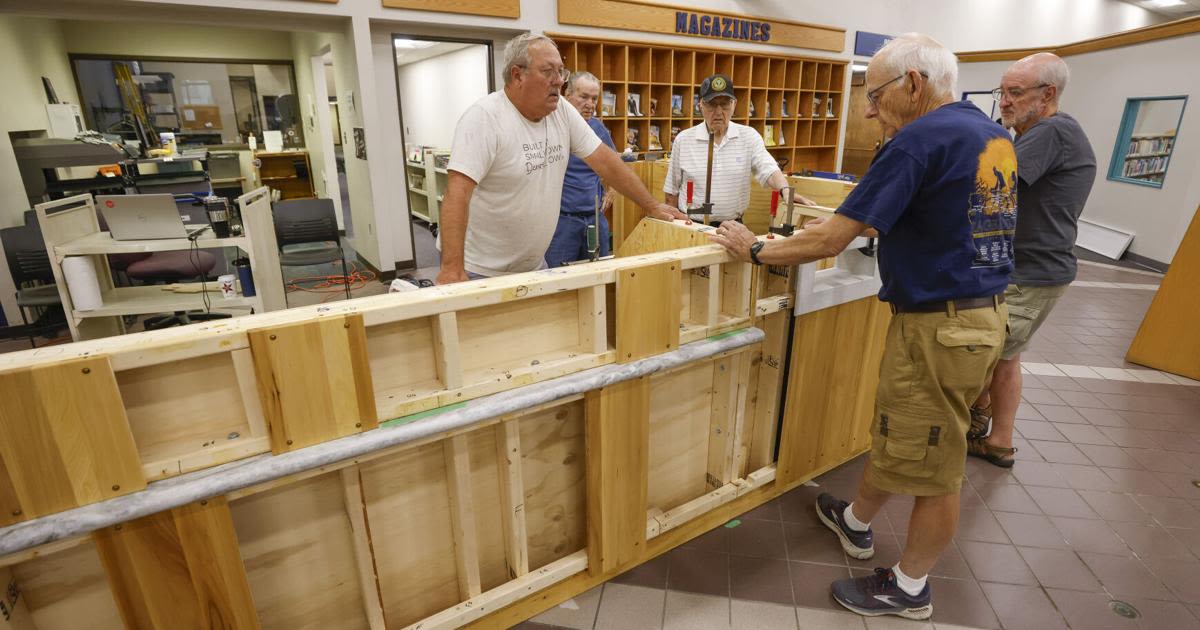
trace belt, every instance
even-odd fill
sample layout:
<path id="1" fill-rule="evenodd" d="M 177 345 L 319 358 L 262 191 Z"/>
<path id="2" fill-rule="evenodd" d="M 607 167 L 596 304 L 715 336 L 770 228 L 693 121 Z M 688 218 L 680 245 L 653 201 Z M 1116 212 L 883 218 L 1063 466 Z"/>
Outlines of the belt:
<path id="1" fill-rule="evenodd" d="M 919 313 L 944 312 L 951 316 L 957 311 L 990 307 L 994 308 L 1005 302 L 1005 294 L 1001 293 L 992 296 L 929 302 L 906 306 L 891 304 L 891 310 L 893 314 L 900 313 Z"/>

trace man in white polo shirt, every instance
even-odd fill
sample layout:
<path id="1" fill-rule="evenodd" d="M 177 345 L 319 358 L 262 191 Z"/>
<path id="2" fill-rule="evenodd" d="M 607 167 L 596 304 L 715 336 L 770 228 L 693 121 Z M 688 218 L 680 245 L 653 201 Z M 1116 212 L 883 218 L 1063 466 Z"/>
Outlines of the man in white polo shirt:
<path id="1" fill-rule="evenodd" d="M 708 156 L 709 128 L 714 134 L 711 201 L 714 207 L 708 218 L 710 225 L 715 226 L 726 220 L 740 220 L 750 201 L 750 177 L 752 173 L 760 185 L 783 191 L 790 185 L 774 158 L 767 150 L 760 134 L 753 128 L 732 122 L 736 101 L 733 84 L 727 75 L 717 74 L 705 79 L 700 86 L 700 107 L 705 122 L 679 132 L 673 143 L 669 167 L 663 186 L 667 204 L 687 211 L 686 181 L 693 181 L 693 207 L 704 203 Z M 704 216 L 693 208 L 690 213 L 692 220 L 702 221 Z M 812 205 L 809 200 L 797 196 L 796 202 Z"/>

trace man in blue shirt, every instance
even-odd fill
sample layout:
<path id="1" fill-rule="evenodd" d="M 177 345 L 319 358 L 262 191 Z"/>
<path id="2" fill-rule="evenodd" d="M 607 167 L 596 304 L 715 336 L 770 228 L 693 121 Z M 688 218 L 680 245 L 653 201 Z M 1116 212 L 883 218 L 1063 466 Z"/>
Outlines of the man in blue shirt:
<path id="1" fill-rule="evenodd" d="M 610 238 L 609 227 L 603 212 L 611 207 L 612 200 L 605 190 L 599 177 L 583 160 L 570 156 L 563 184 L 560 212 L 555 233 L 544 258 L 549 267 L 556 267 L 571 262 L 588 258 L 587 227 L 595 222 L 595 204 L 598 196 L 602 203 L 599 230 L 599 256 L 608 256 L 610 249 Z M 587 72 L 575 72 L 569 77 L 565 97 L 576 108 L 603 143 L 615 150 L 615 145 L 605 126 L 594 116 L 600 93 L 600 83 L 595 76 Z"/>
<path id="2" fill-rule="evenodd" d="M 879 235 L 880 299 L 891 304 L 893 313 L 881 362 L 873 423 L 871 456 L 852 504 L 823 493 L 815 503 L 818 518 L 836 534 L 846 554 L 862 560 L 874 555 L 871 521 L 893 493 L 915 496 L 904 552 L 896 566 L 876 569 L 874 575 L 837 581 L 832 585 L 833 597 L 846 608 L 864 615 L 890 614 L 925 620 L 933 613 L 928 573 L 956 530 L 971 407 L 984 386 L 971 378 L 989 377 L 1001 354 L 1008 319 L 1004 291 L 1013 268 L 1012 242 L 1016 223 L 1017 163 L 1010 136 L 969 102 L 957 100 L 955 55 L 930 37 L 908 33 L 895 39 L 874 55 L 866 73 L 867 117 L 877 119 L 889 141 L 880 151 L 863 179 L 830 219 L 786 239 L 759 240 L 741 224 L 724 222 L 712 238 L 741 259 L 759 264 L 793 265 L 837 255 L 859 234 Z"/>

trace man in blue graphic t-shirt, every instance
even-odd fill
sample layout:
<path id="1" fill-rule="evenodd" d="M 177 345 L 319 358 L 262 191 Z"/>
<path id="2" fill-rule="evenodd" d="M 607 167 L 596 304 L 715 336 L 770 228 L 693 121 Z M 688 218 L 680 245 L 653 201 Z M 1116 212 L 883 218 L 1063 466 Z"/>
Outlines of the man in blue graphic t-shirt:
<path id="1" fill-rule="evenodd" d="M 1013 238 L 1016 222 L 1017 161 L 1009 135 L 970 102 L 956 100 L 957 65 L 953 53 L 928 36 L 908 33 L 893 40 L 876 54 L 866 70 L 867 117 L 876 119 L 890 141 L 880 150 L 862 181 L 829 219 L 785 239 L 758 240 L 744 226 L 726 221 L 712 238 L 740 258 L 757 264 L 792 265 L 837 255 L 859 234 L 879 235 L 878 262 L 883 285 L 878 298 L 889 303 L 893 311 L 880 368 L 869 463 L 852 504 L 823 493 L 816 499 L 816 514 L 837 536 L 846 554 L 864 560 L 874 555 L 871 521 L 893 493 L 915 496 L 904 553 L 895 567 L 876 569 L 874 575 L 837 581 L 831 586 L 836 601 L 863 615 L 889 614 L 924 620 L 933 613 L 927 575 L 956 530 L 970 409 L 999 358 L 1006 332 L 1007 310 L 1003 294 L 1013 267 Z"/>
<path id="2" fill-rule="evenodd" d="M 560 213 L 554 235 L 545 256 L 546 264 L 551 268 L 588 257 L 587 227 L 595 222 L 595 205 L 598 197 L 603 205 L 599 220 L 599 256 L 609 256 L 610 244 L 609 226 L 603 212 L 611 207 L 611 197 L 607 195 L 600 178 L 583 160 L 570 156 L 563 184 Z M 565 94 L 567 101 L 573 105 L 604 144 L 615 150 L 615 146 L 610 134 L 601 121 L 594 116 L 600 93 L 600 83 L 595 76 L 587 72 L 575 72 L 569 77 Z"/>

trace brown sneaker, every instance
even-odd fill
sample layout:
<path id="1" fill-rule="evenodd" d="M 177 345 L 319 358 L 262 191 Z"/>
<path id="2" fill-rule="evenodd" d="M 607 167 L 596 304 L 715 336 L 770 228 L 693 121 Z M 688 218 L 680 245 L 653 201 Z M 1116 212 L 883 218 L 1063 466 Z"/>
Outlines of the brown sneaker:
<path id="1" fill-rule="evenodd" d="M 1010 448 L 998 447 L 987 444 L 984 438 L 969 438 L 967 441 L 967 455 L 981 458 L 996 466 L 1004 468 L 1011 468 L 1015 462 L 1013 455 L 1017 452 L 1016 448 Z"/>
<path id="2" fill-rule="evenodd" d="M 992 426 L 992 409 L 990 405 L 984 408 L 970 407 L 971 424 L 966 437 L 969 439 L 984 438 L 990 435 Z"/>

